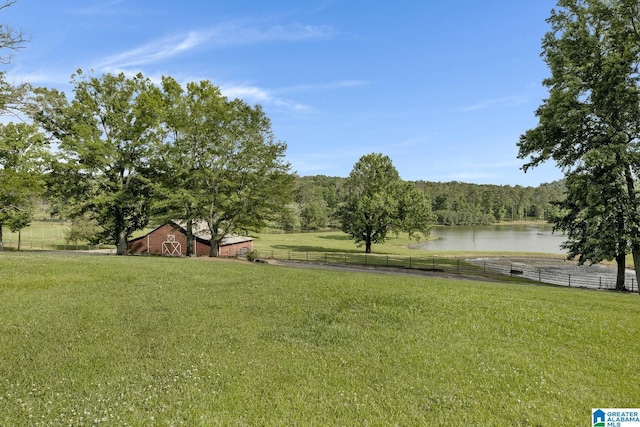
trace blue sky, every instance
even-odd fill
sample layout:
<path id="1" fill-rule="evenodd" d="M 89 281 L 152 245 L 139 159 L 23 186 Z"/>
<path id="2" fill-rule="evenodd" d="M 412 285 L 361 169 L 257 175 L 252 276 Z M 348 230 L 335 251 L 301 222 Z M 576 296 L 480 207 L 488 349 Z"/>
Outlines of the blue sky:
<path id="1" fill-rule="evenodd" d="M 270 118 L 276 138 L 288 144 L 287 159 L 299 175 L 347 176 L 360 156 L 376 151 L 389 156 L 404 180 L 453 181 L 506 185 L 536 185 L 562 178 L 562 174 L 552 163 L 525 173 L 520 170 L 523 161 L 516 158 L 518 137 L 537 123 L 534 113 L 547 93 L 541 82 L 549 73 L 540 56 L 541 40 L 548 27 L 545 21 L 556 0 L 365 1 L 361 0 L 186 1 L 150 0 L 20 0 L 0 13 L 0 22 L 26 31 L 32 38 L 23 50 L 14 53 L 9 65 L 2 65 L 10 80 L 70 91 L 69 78 L 78 68 L 98 74 L 110 72 L 142 73 L 155 81 L 168 74 L 181 82 L 208 80 L 221 87 L 225 96 L 242 98 L 252 104 L 261 104 Z"/>

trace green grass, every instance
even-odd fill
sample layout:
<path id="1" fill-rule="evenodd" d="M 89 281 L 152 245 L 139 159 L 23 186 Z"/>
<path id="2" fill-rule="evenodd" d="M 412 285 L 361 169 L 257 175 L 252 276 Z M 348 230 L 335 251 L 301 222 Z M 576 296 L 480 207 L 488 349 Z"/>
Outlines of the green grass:
<path id="1" fill-rule="evenodd" d="M 65 232 L 69 225 L 68 223 L 55 222 L 49 221 L 33 221 L 30 226 L 23 229 L 20 234 L 17 232 L 11 232 L 7 226 L 3 227 L 3 243 L 5 249 L 13 250 L 17 250 L 18 246 L 19 239 L 20 241 L 21 250 L 27 251 L 46 250 L 85 250 L 98 248 L 95 244 L 90 246 L 85 242 L 71 243 L 65 241 Z M 100 245 L 99 248 L 108 248 L 114 246 Z"/>
<path id="2" fill-rule="evenodd" d="M 321 232 L 297 233 L 260 233 L 255 236 L 254 247 L 259 252 L 266 253 L 275 252 L 282 253 L 287 251 L 296 252 L 331 252 L 364 254 L 364 247 L 358 247 L 348 235 L 340 231 L 319 231 Z M 458 257 L 466 256 L 470 252 L 458 251 L 435 251 L 412 249 L 408 246 L 419 242 L 408 238 L 407 233 L 402 233 L 397 236 L 391 234 L 384 243 L 372 245 L 373 254 L 384 254 L 404 256 L 425 256 Z M 482 256 L 488 254 L 502 256 L 517 255 L 512 252 L 473 252 L 474 256 Z M 562 255 L 520 252 L 516 254 L 536 257 L 562 257 Z"/>
<path id="3" fill-rule="evenodd" d="M 0 425 L 466 425 L 588 425 L 592 407 L 636 407 L 640 377 L 635 361 L 640 350 L 639 331 L 640 302 L 636 295 L 547 287 L 297 269 L 265 265 L 177 258 L 94 256 L 4 253 L 0 258 Z"/>

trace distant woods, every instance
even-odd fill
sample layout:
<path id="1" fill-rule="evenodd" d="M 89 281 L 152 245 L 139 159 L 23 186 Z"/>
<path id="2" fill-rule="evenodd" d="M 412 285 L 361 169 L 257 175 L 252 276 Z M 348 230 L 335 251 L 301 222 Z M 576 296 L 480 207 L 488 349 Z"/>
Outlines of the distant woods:
<path id="1" fill-rule="evenodd" d="M 437 225 L 466 225 L 495 223 L 505 221 L 530 221 L 537 220 L 552 221 L 559 213 L 559 208 L 553 203 L 564 200 L 564 185 L 563 181 L 542 184 L 537 187 L 483 185 L 458 182 L 436 182 L 418 181 L 412 183 L 430 200 L 433 212 L 437 218 Z M 344 186 L 346 178 L 318 175 L 297 178 L 294 201 L 289 205 L 286 212 L 275 226 L 287 230 L 315 230 L 330 227 L 340 227 L 335 214 L 344 199 L 345 190 Z"/>

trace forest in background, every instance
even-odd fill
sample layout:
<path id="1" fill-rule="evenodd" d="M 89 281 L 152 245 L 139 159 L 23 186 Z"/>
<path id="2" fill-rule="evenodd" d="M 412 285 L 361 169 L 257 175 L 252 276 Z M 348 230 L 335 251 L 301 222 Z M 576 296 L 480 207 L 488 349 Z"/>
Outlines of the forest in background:
<path id="1" fill-rule="evenodd" d="M 417 181 L 412 183 L 424 193 L 431 202 L 433 211 L 437 217 L 437 223 L 441 225 L 458 225 L 487 224 L 508 221 L 542 220 L 550 222 L 559 212 L 559 208 L 553 203 L 564 199 L 564 181 L 558 181 L 542 184 L 538 187 L 506 186 L 452 182 L 439 182 Z M 334 215 L 344 196 L 344 183 L 346 178 L 317 175 L 297 177 L 294 201 L 289 205 L 286 212 L 274 227 L 292 231 L 299 230 L 314 230 L 339 226 Z"/>

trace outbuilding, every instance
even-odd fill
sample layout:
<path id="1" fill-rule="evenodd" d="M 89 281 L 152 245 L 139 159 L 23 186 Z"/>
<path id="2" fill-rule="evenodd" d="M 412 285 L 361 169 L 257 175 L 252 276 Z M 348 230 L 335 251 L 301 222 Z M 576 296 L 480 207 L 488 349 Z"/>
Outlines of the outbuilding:
<path id="1" fill-rule="evenodd" d="M 145 235 L 132 240 L 128 243 L 128 252 L 132 254 L 170 255 L 175 256 L 186 255 L 187 251 L 186 232 L 186 228 L 180 223 L 173 221 L 168 221 Z M 218 253 L 219 256 L 234 256 L 241 255 L 253 250 L 253 240 L 251 237 L 234 235 L 228 235 L 221 241 Z M 210 252 L 210 233 L 204 223 L 199 223 L 193 225 L 193 247 L 192 254 L 196 256 L 208 256 Z"/>

